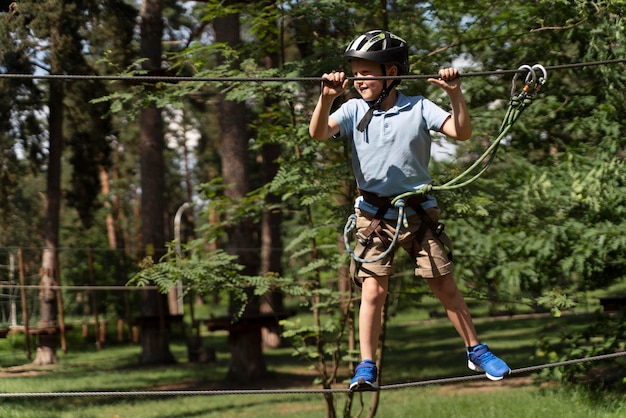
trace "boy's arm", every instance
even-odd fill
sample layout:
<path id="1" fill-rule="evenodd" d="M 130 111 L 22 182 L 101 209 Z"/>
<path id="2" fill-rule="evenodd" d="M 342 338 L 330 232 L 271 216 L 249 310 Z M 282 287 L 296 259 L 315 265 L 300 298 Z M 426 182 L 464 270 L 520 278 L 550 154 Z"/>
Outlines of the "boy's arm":
<path id="1" fill-rule="evenodd" d="M 457 140 L 464 141 L 470 138 L 472 133 L 472 127 L 470 117 L 461 88 L 461 84 L 457 69 L 453 68 L 447 68 L 439 71 L 440 79 L 429 79 L 428 81 L 444 89 L 449 96 L 452 109 L 452 117 L 447 119 L 439 130 L 449 137 Z"/>
<path id="2" fill-rule="evenodd" d="M 309 132 L 312 138 L 320 140 L 331 137 L 339 132 L 339 125 L 329 116 L 332 104 L 336 97 L 343 93 L 347 87 L 348 81 L 345 77 L 345 73 L 341 72 L 334 72 L 322 76 L 323 79 L 321 93 L 312 115 L 309 128 Z"/>

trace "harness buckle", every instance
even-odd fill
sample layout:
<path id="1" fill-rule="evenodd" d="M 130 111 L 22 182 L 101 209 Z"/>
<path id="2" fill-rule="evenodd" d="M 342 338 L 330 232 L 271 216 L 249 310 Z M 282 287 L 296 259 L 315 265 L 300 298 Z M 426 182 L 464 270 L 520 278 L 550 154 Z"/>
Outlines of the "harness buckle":
<path id="1" fill-rule="evenodd" d="M 370 245 L 372 243 L 373 239 L 371 236 L 366 236 L 362 234 L 359 232 L 358 231 L 355 235 L 360 244 L 366 247 Z"/>

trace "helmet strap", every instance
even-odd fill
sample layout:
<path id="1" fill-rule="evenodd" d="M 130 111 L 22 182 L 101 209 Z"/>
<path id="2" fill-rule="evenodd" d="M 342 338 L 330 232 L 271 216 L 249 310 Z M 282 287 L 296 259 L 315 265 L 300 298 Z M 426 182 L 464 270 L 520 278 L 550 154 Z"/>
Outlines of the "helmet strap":
<path id="1" fill-rule="evenodd" d="M 384 83 L 382 92 L 378 99 L 374 103 L 370 102 L 370 107 L 366 113 L 360 121 L 357 126 L 358 131 L 362 132 L 366 129 L 370 122 L 373 116 L 374 110 L 379 110 L 381 106 L 384 101 L 389 95 L 392 89 L 400 83 L 399 80 L 394 80 L 387 86 L 387 80 L 383 80 Z M 386 76 L 386 69 L 384 65 L 381 65 L 383 76 Z"/>

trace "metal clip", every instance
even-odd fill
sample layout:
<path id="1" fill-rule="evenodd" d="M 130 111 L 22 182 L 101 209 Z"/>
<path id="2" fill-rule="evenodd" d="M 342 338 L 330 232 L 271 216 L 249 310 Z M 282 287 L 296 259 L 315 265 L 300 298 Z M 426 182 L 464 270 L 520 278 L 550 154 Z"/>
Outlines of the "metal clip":
<path id="1" fill-rule="evenodd" d="M 533 71 L 539 70 L 542 74 L 543 75 L 539 77 L 538 76 L 536 85 L 537 83 L 536 91 L 540 91 L 539 90 L 547 81 L 547 70 L 543 66 L 539 64 L 535 64 L 532 68 Z"/>
<path id="2" fill-rule="evenodd" d="M 373 240 L 371 236 L 367 237 L 366 237 L 359 232 L 358 231 L 355 235 L 360 244 L 364 246 L 365 247 L 369 246 L 372 242 Z"/>
<path id="3" fill-rule="evenodd" d="M 516 82 L 519 76 L 521 70 L 526 70 L 528 71 L 525 78 L 525 83 L 522 94 L 526 93 L 530 90 L 531 86 L 535 84 L 536 75 L 532 67 L 528 65 L 521 65 L 518 69 L 514 76 L 512 80 L 511 97 L 515 95 L 516 86 Z"/>
<path id="4" fill-rule="evenodd" d="M 546 68 L 539 64 L 536 64 L 532 66 L 526 65 L 522 65 L 519 67 L 512 80 L 511 97 L 515 96 L 516 82 L 522 69 L 527 71 L 522 92 L 521 91 L 518 98 L 527 97 L 531 97 L 535 95 L 547 81 L 547 73 Z M 541 75 L 538 76 L 537 72 L 541 72 Z"/>

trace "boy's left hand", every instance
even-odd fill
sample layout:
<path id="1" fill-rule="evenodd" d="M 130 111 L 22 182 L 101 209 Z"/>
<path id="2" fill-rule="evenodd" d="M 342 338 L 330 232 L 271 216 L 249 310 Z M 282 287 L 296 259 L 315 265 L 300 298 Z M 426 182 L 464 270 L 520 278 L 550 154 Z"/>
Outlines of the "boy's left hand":
<path id="1" fill-rule="evenodd" d="M 429 78 L 428 80 L 429 82 L 438 86 L 443 89 L 449 93 L 459 89 L 461 84 L 458 69 L 451 67 L 449 68 L 444 68 L 439 71 L 439 78 Z"/>

